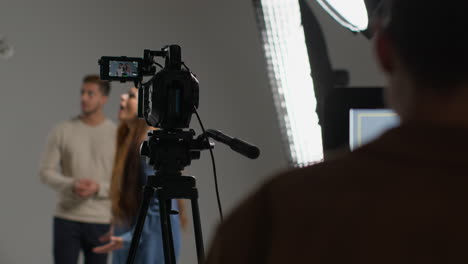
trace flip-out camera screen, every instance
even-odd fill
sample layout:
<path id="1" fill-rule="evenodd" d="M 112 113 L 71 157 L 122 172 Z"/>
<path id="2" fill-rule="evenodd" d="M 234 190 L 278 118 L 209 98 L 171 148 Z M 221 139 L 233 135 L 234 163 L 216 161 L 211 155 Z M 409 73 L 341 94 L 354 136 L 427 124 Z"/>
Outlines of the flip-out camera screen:
<path id="1" fill-rule="evenodd" d="M 128 61 L 110 60 L 109 63 L 109 76 L 112 77 L 138 77 L 138 66 L 139 62 L 137 61 Z"/>

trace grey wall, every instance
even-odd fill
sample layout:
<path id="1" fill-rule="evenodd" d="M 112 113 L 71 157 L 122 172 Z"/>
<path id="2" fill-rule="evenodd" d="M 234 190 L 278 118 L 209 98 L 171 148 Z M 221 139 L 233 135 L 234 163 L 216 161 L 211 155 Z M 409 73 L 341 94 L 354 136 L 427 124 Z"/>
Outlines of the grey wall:
<path id="1" fill-rule="evenodd" d="M 207 128 L 215 128 L 257 144 L 262 150 L 262 157 L 254 162 L 240 156 L 219 143 L 215 149 L 222 200 L 225 210 L 229 210 L 250 191 L 272 173 L 286 167 L 286 157 L 283 152 L 277 123 L 252 7 L 250 1 L 211 0 L 131 1 L 84 0 L 78 1 L 50 0 L 44 1 L 2 0 L 0 10 L 0 33 L 7 34 L 16 51 L 15 57 L 8 61 L 0 61 L 0 118 L 2 125 L 0 132 L 0 162 L 1 166 L 0 199 L 0 263 L 51 263 L 51 217 L 55 203 L 54 193 L 38 182 L 37 165 L 48 130 L 56 123 L 77 114 L 79 110 L 79 91 L 81 78 L 85 74 L 98 72 L 97 58 L 103 55 L 141 56 L 144 48 L 158 49 L 169 42 L 182 45 L 184 60 L 199 77 L 201 88 L 200 112 Z M 381 77 L 373 69 L 366 42 L 343 30 L 322 14 L 321 18 L 329 41 L 332 59 L 335 67 L 352 67 L 352 84 L 361 85 L 381 82 Z M 218 220 L 211 168 L 208 153 L 202 153 L 202 158 L 186 170 L 197 177 L 205 241 L 209 241 Z M 115 119 L 119 94 L 126 91 L 127 85 L 115 84 L 106 111 L 109 117 Z M 192 230 L 184 238 L 182 263 L 194 263 L 195 254 Z M 353 46 L 342 46 L 344 42 Z"/>

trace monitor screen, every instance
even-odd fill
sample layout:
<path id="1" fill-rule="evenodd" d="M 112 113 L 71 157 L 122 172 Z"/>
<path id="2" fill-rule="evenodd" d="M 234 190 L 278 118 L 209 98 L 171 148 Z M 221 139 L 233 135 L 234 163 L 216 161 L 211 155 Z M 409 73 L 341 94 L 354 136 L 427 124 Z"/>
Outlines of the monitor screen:
<path id="1" fill-rule="evenodd" d="M 350 109 L 350 126 L 349 137 L 350 147 L 351 151 L 367 143 L 376 138 L 386 131 L 398 125 L 400 120 L 394 111 L 387 109 Z"/>
<path id="2" fill-rule="evenodd" d="M 126 61 L 110 60 L 109 63 L 109 76 L 112 77 L 138 77 L 138 61 Z"/>

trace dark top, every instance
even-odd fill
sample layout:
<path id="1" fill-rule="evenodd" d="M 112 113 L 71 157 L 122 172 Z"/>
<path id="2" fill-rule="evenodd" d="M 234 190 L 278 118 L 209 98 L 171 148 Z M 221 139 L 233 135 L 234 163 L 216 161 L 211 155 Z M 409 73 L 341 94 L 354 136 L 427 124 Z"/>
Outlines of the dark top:
<path id="1" fill-rule="evenodd" d="M 306 168 L 289 171 L 270 180 L 239 206 L 220 228 L 212 244 L 207 264 L 254 263 L 390 263 L 468 263 L 468 128 L 414 124 L 401 126 L 386 133 L 374 142 L 334 160 Z"/>

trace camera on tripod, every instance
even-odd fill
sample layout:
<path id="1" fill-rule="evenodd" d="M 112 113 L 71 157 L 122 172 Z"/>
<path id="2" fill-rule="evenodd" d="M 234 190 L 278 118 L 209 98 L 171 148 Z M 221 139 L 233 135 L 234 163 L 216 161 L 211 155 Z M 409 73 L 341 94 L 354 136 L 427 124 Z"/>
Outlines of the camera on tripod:
<path id="1" fill-rule="evenodd" d="M 148 50 L 144 50 L 144 54 L 143 58 L 130 57 L 113 57 L 103 56 L 99 61 L 101 79 L 118 81 L 122 82 L 133 81 L 139 92 L 138 115 L 140 118 L 144 118 L 149 126 L 167 129 L 177 129 L 188 128 L 190 123 L 192 114 L 199 104 L 199 84 L 196 78 L 181 60 L 181 48 L 177 45 L 169 45 L 158 51 Z M 165 59 L 165 65 L 163 67 L 155 61 L 154 57 L 161 57 Z M 147 82 L 143 83 L 143 76 L 152 76 Z M 159 65 L 161 69 L 157 71 Z"/>
<path id="2" fill-rule="evenodd" d="M 127 264 L 132 264 L 135 258 L 150 201 L 156 193 L 159 202 L 165 264 L 175 264 L 175 258 L 169 214 L 175 213 L 171 209 L 171 199 L 191 199 L 198 263 L 204 263 L 204 251 L 200 217 L 198 206 L 198 194 L 195 177 L 182 175 L 182 171 L 193 161 L 200 158 L 200 151 L 213 148 L 214 144 L 208 140 L 208 136 L 230 146 L 233 150 L 255 160 L 260 153 L 258 148 L 237 138 L 232 138 L 218 131 L 210 129 L 205 131 L 201 124 L 204 133 L 196 137 L 193 129 L 183 130 L 189 127 L 192 115 L 197 112 L 199 104 L 199 85 L 198 81 L 181 59 L 181 48 L 177 45 L 169 45 L 158 51 L 145 50 L 143 58 L 127 57 L 103 57 L 99 60 L 101 80 L 114 80 L 122 82 L 133 81 L 138 90 L 138 116 L 145 119 L 149 126 L 160 128 L 149 133 L 149 138 L 141 147 L 141 154 L 149 158 L 149 164 L 155 168 L 155 174 L 148 177 L 143 193 L 143 198 L 136 224 L 127 260 Z M 155 61 L 155 57 L 161 57 L 165 59 L 164 67 Z M 149 80 L 143 82 L 144 76 L 150 76 Z M 157 65 L 161 68 L 158 72 Z"/>

